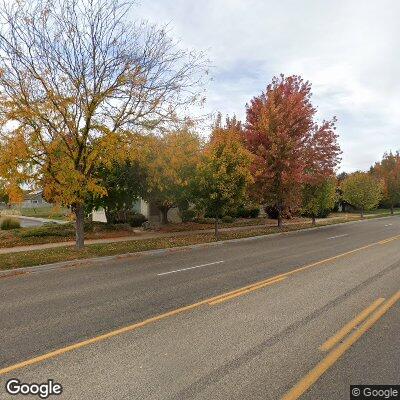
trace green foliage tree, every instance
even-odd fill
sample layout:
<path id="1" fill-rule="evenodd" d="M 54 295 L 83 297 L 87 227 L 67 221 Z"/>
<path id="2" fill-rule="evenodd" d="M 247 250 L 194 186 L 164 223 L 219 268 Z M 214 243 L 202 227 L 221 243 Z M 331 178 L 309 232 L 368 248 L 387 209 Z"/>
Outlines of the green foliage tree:
<path id="1" fill-rule="evenodd" d="M 116 215 L 124 214 L 127 223 L 127 215 L 132 212 L 132 206 L 135 200 L 146 195 L 148 182 L 148 172 L 144 165 L 137 160 L 127 159 L 121 162 L 113 162 L 110 166 L 102 165 L 97 168 L 94 174 L 101 182 L 107 193 L 105 196 L 95 195 L 85 201 L 89 212 L 95 209 L 103 208 L 108 222 L 113 223 Z"/>
<path id="2" fill-rule="evenodd" d="M 312 218 L 312 224 L 316 225 L 316 217 L 322 217 L 327 215 L 334 206 L 337 197 L 336 192 L 336 180 L 333 176 L 316 184 L 309 183 L 304 185 L 303 190 L 303 205 L 302 209 L 304 214 Z"/>
<path id="3" fill-rule="evenodd" d="M 350 204 L 360 210 L 361 217 L 364 218 L 364 211 L 372 209 L 377 206 L 382 197 L 383 186 L 381 182 L 375 178 L 372 174 L 358 171 L 345 178 L 341 185 L 341 187 L 343 194 L 343 199 Z"/>
<path id="4" fill-rule="evenodd" d="M 228 119 L 225 127 L 221 126 L 220 121 L 218 121 L 214 129 L 210 140 L 204 152 L 203 157 L 198 167 L 194 183 L 195 202 L 198 207 L 215 218 L 215 235 L 217 240 L 219 240 L 219 220 L 224 216 L 236 211 L 237 207 L 244 203 L 246 198 L 248 185 L 252 182 L 252 177 L 250 171 L 251 155 L 247 149 L 243 146 L 243 138 L 240 125 L 235 119 Z"/>
<path id="5" fill-rule="evenodd" d="M 168 211 L 172 208 L 187 203 L 191 200 L 191 192 L 190 185 L 200 158 L 201 146 L 201 141 L 198 135 L 190 130 L 187 125 L 185 128 L 167 133 L 160 137 L 154 137 L 151 145 L 149 165 L 149 189 L 145 199 L 152 202 L 157 206 L 161 213 L 161 220 L 162 224 L 168 224 Z"/>

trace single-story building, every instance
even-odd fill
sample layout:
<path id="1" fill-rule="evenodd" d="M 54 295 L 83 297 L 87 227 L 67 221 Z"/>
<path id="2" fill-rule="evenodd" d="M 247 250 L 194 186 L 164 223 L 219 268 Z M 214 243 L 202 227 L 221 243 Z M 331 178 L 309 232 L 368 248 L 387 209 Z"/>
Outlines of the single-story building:
<path id="1" fill-rule="evenodd" d="M 134 202 L 132 209 L 136 212 L 144 215 L 150 222 L 157 223 L 161 223 L 161 213 L 157 207 L 154 203 L 146 201 L 140 198 Z M 104 209 L 101 209 L 93 211 L 92 216 L 93 221 L 103 222 L 107 222 L 107 221 Z M 171 222 L 181 222 L 181 218 L 179 216 L 178 208 L 173 208 L 168 211 L 168 220 Z"/>

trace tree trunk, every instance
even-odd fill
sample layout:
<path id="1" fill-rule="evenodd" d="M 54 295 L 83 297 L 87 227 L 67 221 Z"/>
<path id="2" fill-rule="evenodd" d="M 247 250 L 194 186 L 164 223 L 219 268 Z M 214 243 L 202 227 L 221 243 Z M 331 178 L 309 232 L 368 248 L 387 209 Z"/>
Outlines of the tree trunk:
<path id="1" fill-rule="evenodd" d="M 281 228 L 282 226 L 282 209 L 283 207 L 279 204 L 278 206 L 277 204 L 278 218 L 278 228 Z"/>
<path id="2" fill-rule="evenodd" d="M 315 226 L 316 224 L 316 219 L 314 215 L 312 217 L 312 225 Z"/>
<path id="3" fill-rule="evenodd" d="M 168 224 L 168 214 L 169 208 L 165 206 L 161 207 L 160 206 L 161 216 L 161 224 L 164 225 Z"/>
<path id="4" fill-rule="evenodd" d="M 390 211 L 391 211 L 391 215 L 395 214 L 394 213 L 394 208 L 393 204 L 391 204 Z"/>
<path id="5" fill-rule="evenodd" d="M 364 219 L 364 210 L 365 209 L 361 208 L 361 214 L 360 212 L 361 216 L 361 219 Z"/>
<path id="6" fill-rule="evenodd" d="M 83 204 L 77 204 L 72 208 L 74 209 L 75 217 L 75 221 L 76 241 L 76 249 L 80 249 L 84 248 L 84 208 Z"/>
<path id="7" fill-rule="evenodd" d="M 219 219 L 217 216 L 215 219 L 215 237 L 218 242 L 219 240 Z"/>

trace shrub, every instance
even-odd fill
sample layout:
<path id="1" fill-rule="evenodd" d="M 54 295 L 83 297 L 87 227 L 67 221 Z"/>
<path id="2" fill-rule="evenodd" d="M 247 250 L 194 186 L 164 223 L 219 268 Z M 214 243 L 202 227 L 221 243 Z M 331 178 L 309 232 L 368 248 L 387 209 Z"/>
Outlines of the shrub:
<path id="1" fill-rule="evenodd" d="M 259 216 L 260 212 L 260 208 L 258 207 L 252 207 L 251 209 L 250 207 L 249 214 L 249 218 L 257 218 Z"/>
<path id="2" fill-rule="evenodd" d="M 196 216 L 196 211 L 192 209 L 187 209 L 189 210 L 184 210 L 179 213 L 182 220 L 182 222 L 188 222 L 193 221 Z"/>
<path id="3" fill-rule="evenodd" d="M 138 227 L 142 226 L 143 223 L 147 221 L 147 219 L 143 214 L 137 213 L 129 217 L 129 225 L 132 227 Z"/>
<path id="4" fill-rule="evenodd" d="M 278 217 L 278 210 L 273 206 L 265 206 L 264 211 L 265 209 L 265 212 L 271 220 L 272 219 L 277 219 Z"/>
<path id="5" fill-rule="evenodd" d="M 232 223 L 234 222 L 234 218 L 231 216 L 227 215 L 221 218 L 222 222 L 227 223 Z"/>
<path id="6" fill-rule="evenodd" d="M 265 206 L 264 209 L 266 213 L 270 219 L 278 219 L 278 211 L 276 207 L 274 206 Z M 282 213 L 282 217 L 286 219 L 291 219 L 292 217 L 292 213 L 290 209 L 284 209 Z"/>
<path id="7" fill-rule="evenodd" d="M 109 224 L 113 224 L 130 223 L 130 221 L 136 213 L 134 211 L 130 210 L 106 210 L 105 214 L 106 214 L 107 223 Z"/>
<path id="8" fill-rule="evenodd" d="M 40 227 L 28 228 L 21 231 L 18 236 L 23 238 L 34 237 L 50 237 L 54 236 L 61 237 L 66 237 L 70 236 L 74 234 L 74 228 L 73 224 L 69 223 L 68 224 L 46 225 Z"/>
<path id="9" fill-rule="evenodd" d="M 120 210 L 116 211 L 106 211 L 107 224 L 112 226 L 113 225 L 129 224 L 132 227 L 138 227 L 142 225 L 147 219 L 143 214 L 137 213 L 132 210 Z"/>
<path id="10" fill-rule="evenodd" d="M 324 209 L 326 210 L 321 210 L 316 217 L 319 218 L 327 218 L 331 211 L 330 209 Z"/>
<path id="11" fill-rule="evenodd" d="M 18 220 L 14 218 L 6 218 L 2 220 L 1 225 L 0 225 L 2 230 L 6 230 L 17 229 L 21 227 L 19 220 Z"/>
<path id="12" fill-rule="evenodd" d="M 331 211 L 332 210 L 327 209 L 325 210 L 321 210 L 314 216 L 317 218 L 327 218 Z M 306 212 L 301 214 L 304 218 L 305 217 L 311 218 L 313 216 L 309 213 Z"/>
<path id="13" fill-rule="evenodd" d="M 242 206 L 240 206 L 236 211 L 235 216 L 238 218 L 247 218 L 247 211 L 246 207 Z"/>
<path id="14" fill-rule="evenodd" d="M 94 222 L 89 219 L 85 219 L 84 222 L 84 231 L 86 232 L 90 232 L 94 231 L 97 223 L 97 222 L 98 221 Z"/>
<path id="15" fill-rule="evenodd" d="M 152 230 L 156 228 L 150 221 L 146 221 L 142 224 L 142 228 L 145 230 Z"/>
<path id="16" fill-rule="evenodd" d="M 240 207 L 239 207 L 235 215 L 238 218 L 257 218 L 259 215 L 260 211 L 259 207 L 255 206 L 242 206 Z"/>

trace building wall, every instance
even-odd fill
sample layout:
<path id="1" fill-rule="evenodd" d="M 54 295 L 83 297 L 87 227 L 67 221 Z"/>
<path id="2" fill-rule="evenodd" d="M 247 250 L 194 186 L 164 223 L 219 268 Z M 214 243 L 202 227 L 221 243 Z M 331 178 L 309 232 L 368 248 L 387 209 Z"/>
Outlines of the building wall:
<path id="1" fill-rule="evenodd" d="M 148 220 L 156 224 L 161 222 L 161 214 L 157 207 L 152 203 L 147 202 L 140 198 L 133 205 L 133 209 L 135 212 L 143 214 Z M 98 222 L 107 222 L 106 216 L 103 208 L 92 212 L 92 220 Z M 181 221 L 178 208 L 171 208 L 168 213 L 168 218 L 170 222 L 177 223 Z"/>
<path id="2" fill-rule="evenodd" d="M 139 198 L 133 205 L 133 209 L 135 212 L 143 214 L 146 218 L 149 218 L 149 205 L 146 201 L 141 198 Z"/>
<path id="3" fill-rule="evenodd" d="M 106 223 L 107 221 L 104 209 L 100 208 L 102 209 L 96 210 L 95 209 L 92 213 L 92 220 L 96 222 L 102 222 Z"/>
<path id="4" fill-rule="evenodd" d="M 161 221 L 161 213 L 155 204 L 150 202 L 151 203 L 147 203 L 148 210 L 148 214 L 147 215 L 145 214 L 149 221 L 155 223 L 160 223 Z M 168 218 L 169 222 L 176 223 L 182 222 L 181 221 L 181 219 L 179 215 L 179 211 L 177 207 L 173 207 L 175 208 L 171 208 L 168 212 Z"/>

